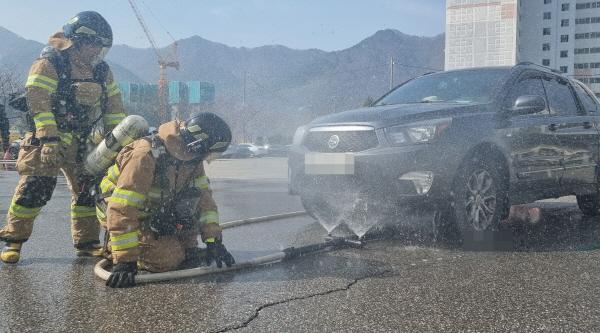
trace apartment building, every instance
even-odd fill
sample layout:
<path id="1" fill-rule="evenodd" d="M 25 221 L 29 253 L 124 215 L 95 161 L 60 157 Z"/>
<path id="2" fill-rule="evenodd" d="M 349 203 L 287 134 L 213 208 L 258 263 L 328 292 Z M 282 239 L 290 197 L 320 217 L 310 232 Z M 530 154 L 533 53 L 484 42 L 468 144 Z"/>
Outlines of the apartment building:
<path id="1" fill-rule="evenodd" d="M 600 1 L 578 0 L 446 0 L 446 31 L 445 70 L 483 66 L 504 66 L 526 61 L 546 66 L 576 78 L 587 84 L 596 94 L 600 96 Z"/>

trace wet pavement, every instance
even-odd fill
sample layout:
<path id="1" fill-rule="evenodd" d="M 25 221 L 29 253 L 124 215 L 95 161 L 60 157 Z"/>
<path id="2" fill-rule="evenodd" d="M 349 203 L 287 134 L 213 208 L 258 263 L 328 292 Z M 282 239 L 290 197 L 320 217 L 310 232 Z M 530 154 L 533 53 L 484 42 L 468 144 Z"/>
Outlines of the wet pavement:
<path id="1" fill-rule="evenodd" d="M 384 239 L 367 242 L 362 249 L 347 248 L 317 253 L 290 260 L 220 274 L 140 285 L 129 289 L 109 289 L 92 271 L 98 259 L 76 257 L 71 243 L 68 214 L 69 196 L 64 181 L 60 181 L 53 198 L 38 217 L 32 239 L 23 246 L 22 259 L 17 265 L 0 264 L 0 332 L 148 332 L 159 331 L 188 332 L 591 332 L 600 330 L 600 275 L 598 250 L 576 251 L 600 242 L 600 218 L 583 218 L 572 197 L 534 203 L 518 209 L 521 214 L 505 226 L 513 233 L 514 252 L 467 251 L 459 245 L 437 241 L 428 236 L 398 230 Z M 299 199 L 287 195 L 285 159 L 215 161 L 207 170 L 223 222 L 302 210 Z M 327 232 L 308 215 L 226 229 L 224 239 L 227 248 L 240 260 L 271 254 L 287 248 L 322 242 Z M 0 171 L 0 214 L 5 215 L 18 177 L 15 171 Z"/>

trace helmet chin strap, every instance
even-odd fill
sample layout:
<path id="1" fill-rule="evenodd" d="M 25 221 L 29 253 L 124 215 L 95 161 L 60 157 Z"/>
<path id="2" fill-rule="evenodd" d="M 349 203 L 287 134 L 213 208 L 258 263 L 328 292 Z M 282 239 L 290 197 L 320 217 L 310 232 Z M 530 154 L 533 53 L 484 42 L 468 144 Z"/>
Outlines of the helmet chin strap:
<path id="1" fill-rule="evenodd" d="M 219 158 L 222 154 L 221 152 L 214 153 L 214 152 L 212 153 L 207 153 L 209 154 L 205 157 L 205 161 L 207 161 L 209 163 Z"/>

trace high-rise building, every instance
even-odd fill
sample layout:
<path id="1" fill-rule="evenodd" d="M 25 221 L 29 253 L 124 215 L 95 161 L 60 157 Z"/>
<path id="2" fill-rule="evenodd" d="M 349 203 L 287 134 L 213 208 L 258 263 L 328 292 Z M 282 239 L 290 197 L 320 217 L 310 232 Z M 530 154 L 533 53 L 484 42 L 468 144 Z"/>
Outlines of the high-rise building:
<path id="1" fill-rule="evenodd" d="M 513 65 L 520 62 L 531 62 L 549 67 L 578 79 L 589 86 L 596 94 L 600 96 L 600 1 L 572 0 L 446 0 L 446 31 L 445 70 L 473 67 Z"/>

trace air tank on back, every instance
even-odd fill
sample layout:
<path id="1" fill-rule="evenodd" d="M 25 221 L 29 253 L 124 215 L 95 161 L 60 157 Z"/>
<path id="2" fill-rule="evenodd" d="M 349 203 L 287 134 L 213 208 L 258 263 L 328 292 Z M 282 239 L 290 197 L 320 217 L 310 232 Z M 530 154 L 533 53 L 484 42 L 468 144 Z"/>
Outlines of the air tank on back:
<path id="1" fill-rule="evenodd" d="M 88 155 L 85 162 L 85 168 L 88 173 L 92 175 L 98 175 L 103 173 L 113 164 L 116 157 L 121 148 L 149 133 L 149 126 L 146 120 L 142 117 L 138 115 L 130 115 L 124 119 L 106 136 L 104 140 L 91 151 Z"/>

